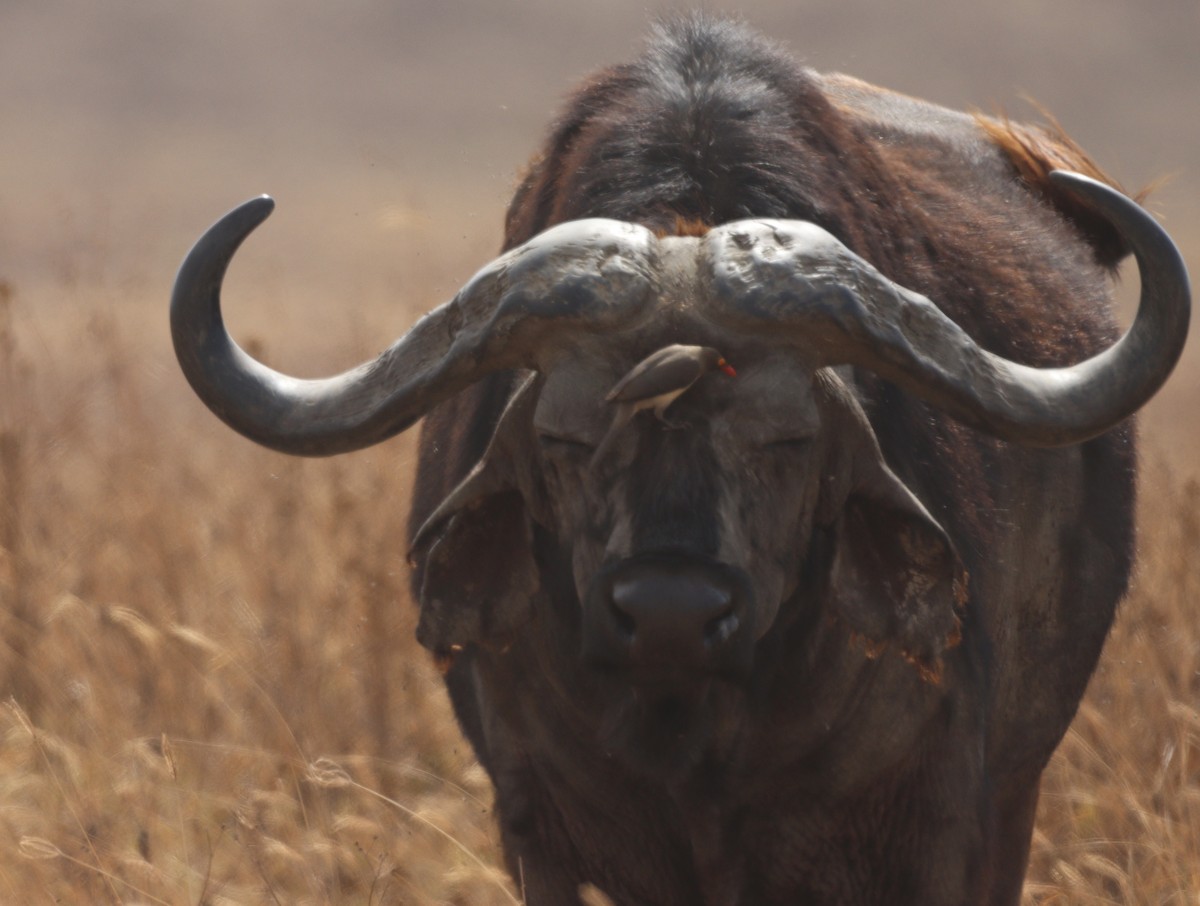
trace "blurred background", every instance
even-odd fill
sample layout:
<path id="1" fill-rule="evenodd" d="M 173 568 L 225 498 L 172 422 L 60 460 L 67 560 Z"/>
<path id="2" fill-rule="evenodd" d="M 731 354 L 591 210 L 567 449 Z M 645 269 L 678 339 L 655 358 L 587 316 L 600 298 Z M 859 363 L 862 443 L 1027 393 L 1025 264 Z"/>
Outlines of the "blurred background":
<path id="1" fill-rule="evenodd" d="M 178 261 L 195 236 L 220 213 L 250 195 L 268 191 L 281 203 L 275 218 L 253 241 L 250 268 L 274 269 L 281 294 L 321 296 L 316 337 L 344 329 L 357 287 L 383 279 L 392 281 L 395 299 L 420 311 L 440 301 L 499 245 L 502 212 L 517 176 L 571 86 L 592 69 L 632 57 L 651 19 L 672 9 L 697 7 L 739 14 L 815 68 L 843 72 L 952 107 L 1037 119 L 1026 97 L 1042 105 L 1116 178 L 1131 188 L 1166 179 L 1151 203 L 1195 265 L 1200 259 L 1200 52 L 1200 6 L 1193 0 L 1017 0 L 1000 4 L 964 4 L 953 0 L 742 2 L 737 4 L 610 2 L 371 0 L 180 4 L 125 0 L 5 0 L 0 15 L 0 275 L 30 291 L 61 278 L 147 277 L 166 292 Z M 405 293 L 416 273 L 445 276 L 419 300 Z M 230 306 L 231 319 L 254 318 L 249 304 Z M 1195 382 L 1190 366 L 1167 400 Z"/>
<path id="2" fill-rule="evenodd" d="M 218 424 L 187 389 L 170 352 L 165 307 L 176 267 L 190 244 L 220 213 L 258 192 L 274 194 L 280 207 L 233 264 L 226 314 L 233 332 L 276 366 L 312 376 L 341 369 L 387 346 L 421 312 L 446 299 L 500 247 L 503 212 L 519 173 L 574 83 L 596 68 L 631 58 L 654 17 L 682 7 L 737 13 L 816 69 L 840 71 L 948 106 L 1037 120 L 1039 103 L 1110 173 L 1131 190 L 1162 180 L 1149 203 L 1200 273 L 1200 5 L 1194 0 L 1023 0 L 979 5 L 940 0 L 745 0 L 739 3 L 375 0 L 213 0 L 191 4 L 122 0 L 3 0 L 0 20 L 0 697 L 9 699 L 0 738 L 0 900 L 80 902 L 511 902 L 517 894 L 497 869 L 486 784 L 456 735 L 434 676 L 412 643 L 401 535 L 413 447 L 409 436 L 336 462 L 296 462 L 256 449 Z M 1190 561 L 1197 528 L 1196 405 L 1200 356 L 1194 348 L 1143 418 L 1151 520 L 1142 582 L 1074 732 L 1049 778 L 1028 902 L 1179 902 L 1200 886 L 1200 794 L 1195 765 L 1200 667 Z M 1121 299 L 1136 298 L 1136 273 L 1129 267 Z"/>

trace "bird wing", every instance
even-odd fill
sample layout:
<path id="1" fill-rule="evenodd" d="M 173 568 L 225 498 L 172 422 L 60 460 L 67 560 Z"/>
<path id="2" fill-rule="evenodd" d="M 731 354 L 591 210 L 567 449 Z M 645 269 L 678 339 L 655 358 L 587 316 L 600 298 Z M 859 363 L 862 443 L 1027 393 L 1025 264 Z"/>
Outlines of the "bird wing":
<path id="1" fill-rule="evenodd" d="M 609 452 L 614 445 L 622 429 L 629 423 L 636 411 L 632 405 L 619 405 L 614 413 L 610 426 L 600 443 L 594 451 L 589 464 L 593 469 L 608 456 Z"/>
<path id="2" fill-rule="evenodd" d="M 702 347 L 692 346 L 670 346 L 655 352 L 634 366 L 605 396 L 607 402 L 636 402 L 657 397 L 687 388 L 698 379 L 705 369 L 702 360 Z"/>

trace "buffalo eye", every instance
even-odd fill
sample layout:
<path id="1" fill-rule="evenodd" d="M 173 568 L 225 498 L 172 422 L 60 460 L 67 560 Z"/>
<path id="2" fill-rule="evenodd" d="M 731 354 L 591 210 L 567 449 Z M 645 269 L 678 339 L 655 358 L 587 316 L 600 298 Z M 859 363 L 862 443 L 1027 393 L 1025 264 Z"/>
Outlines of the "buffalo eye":
<path id="1" fill-rule="evenodd" d="M 798 453 L 807 451 L 812 445 L 814 439 L 810 436 L 803 437 L 788 437 L 771 440 L 763 445 L 764 449 L 772 452 L 787 453 Z"/>
<path id="2" fill-rule="evenodd" d="M 590 455 L 594 449 L 594 445 L 580 439 L 544 432 L 540 432 L 538 438 L 540 443 L 547 452 L 556 452 L 568 455 Z"/>

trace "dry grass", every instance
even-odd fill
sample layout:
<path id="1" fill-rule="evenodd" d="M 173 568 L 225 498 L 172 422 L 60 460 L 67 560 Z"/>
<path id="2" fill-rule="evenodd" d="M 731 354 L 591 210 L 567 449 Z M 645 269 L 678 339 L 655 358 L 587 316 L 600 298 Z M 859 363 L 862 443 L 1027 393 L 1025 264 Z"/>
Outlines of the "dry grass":
<path id="1" fill-rule="evenodd" d="M 513 903 L 516 897 L 497 862 L 488 783 L 459 736 L 435 674 L 412 640 L 415 619 L 406 599 L 403 531 L 411 440 L 402 439 L 373 454 L 323 461 L 286 460 L 236 440 L 192 405 L 174 382 L 155 381 L 154 357 L 120 330 L 112 315 L 96 314 L 51 367 L 32 367 L 33 355 L 63 340 L 26 312 L 20 295 L 6 293 L 0 315 L 0 640 L 0 903 Z"/>
<path id="2" fill-rule="evenodd" d="M 1160 463 L 1151 462 L 1144 470 L 1139 573 L 1073 725 L 1043 778 L 1041 806 L 1026 894 L 1027 902 L 1041 904 L 1200 904 L 1200 632 L 1195 604 L 1200 587 L 1200 485 L 1194 479 L 1178 480 Z"/>
<path id="3" fill-rule="evenodd" d="M 92 290 L 63 286 L 58 306 L 0 289 L 0 707 L 0 902 L 168 904 L 513 903 L 518 896 L 498 865 L 488 784 L 455 729 L 436 676 L 414 642 L 402 540 L 413 439 L 403 438 L 369 452 L 327 461 L 282 459 L 236 438 L 200 409 L 176 378 L 160 332 L 132 326 L 165 318 L 158 287 L 120 309 Z M 1026 903 L 1196 903 L 1200 882 L 1200 634 L 1192 602 L 1200 585 L 1200 486 L 1176 480 L 1161 467 L 1148 470 L 1142 571 L 1081 714 L 1046 778 Z"/>

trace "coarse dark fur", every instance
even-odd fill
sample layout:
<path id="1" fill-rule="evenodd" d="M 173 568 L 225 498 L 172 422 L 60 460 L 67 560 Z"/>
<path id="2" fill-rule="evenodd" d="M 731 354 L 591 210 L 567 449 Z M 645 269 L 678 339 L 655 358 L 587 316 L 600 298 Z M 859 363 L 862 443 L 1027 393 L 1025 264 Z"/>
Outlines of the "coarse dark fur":
<path id="1" fill-rule="evenodd" d="M 869 373 L 851 379 L 888 465 L 944 528 L 970 577 L 959 646 L 947 652 L 941 679 L 924 678 L 896 652 L 861 644 L 824 609 L 799 605 L 826 595 L 838 533 L 818 524 L 805 541 L 796 588 L 755 648 L 753 673 L 742 691 L 711 690 L 720 708 L 678 694 L 630 720 L 636 732 L 682 735 L 685 766 L 641 766 L 613 753 L 597 729 L 597 688 L 578 659 L 579 597 L 570 569 L 572 541 L 529 518 L 519 494 L 492 497 L 468 514 L 477 527 L 458 545 L 472 560 L 474 592 L 447 606 L 487 609 L 503 597 L 509 611 L 483 615 L 495 634 L 467 644 L 446 676 L 456 713 L 494 784 L 506 859 L 530 904 L 575 903 L 579 884 L 593 883 L 619 904 L 1015 904 L 1020 896 L 1042 769 L 1071 721 L 1130 575 L 1135 453 L 1130 425 L 1073 448 L 1028 451 L 977 433 Z M 1126 252 L 1111 229 L 1061 198 L 1044 176 L 1054 165 L 1101 174 L 1061 133 L 957 114 L 843 77 L 816 75 L 738 24 L 692 16 L 658 28 L 640 59 L 596 74 L 574 95 L 515 193 L 506 220 L 506 250 L 560 221 L 597 216 L 632 221 L 666 234 L 753 216 L 817 222 L 894 281 L 930 298 L 986 348 L 1029 365 L 1075 363 L 1112 341 L 1108 273 Z M 414 531 L 482 456 L 515 383 L 511 374 L 491 378 L 433 411 L 424 426 L 411 523 Z M 696 496 L 666 504 L 671 519 L 692 506 L 713 514 L 704 481 L 714 465 L 695 449 L 664 491 L 650 471 L 630 479 L 632 498 Z M 513 614 L 506 567 L 532 562 L 538 588 L 527 611 Z M 454 586 L 419 551 L 414 588 Z M 733 709 L 736 725 L 709 727 L 707 721 Z M 836 459 L 837 435 L 820 440 Z M 679 476 L 696 476 L 697 488 L 681 486 Z"/>

